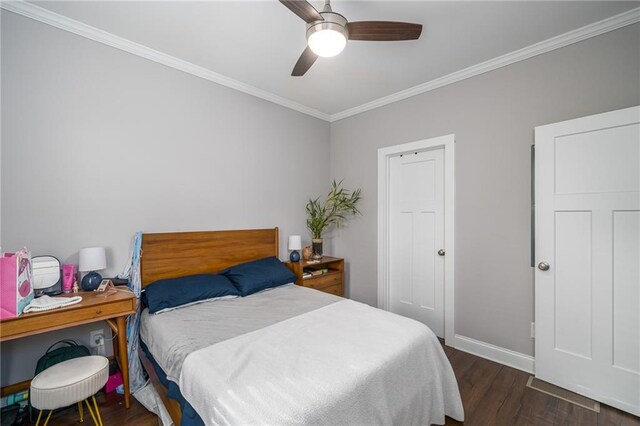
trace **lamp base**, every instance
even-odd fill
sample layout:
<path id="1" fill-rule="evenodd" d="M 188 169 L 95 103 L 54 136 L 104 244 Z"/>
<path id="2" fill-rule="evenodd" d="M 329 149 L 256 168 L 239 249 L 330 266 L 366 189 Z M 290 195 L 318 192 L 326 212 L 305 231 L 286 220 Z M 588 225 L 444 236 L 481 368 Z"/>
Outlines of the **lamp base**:
<path id="1" fill-rule="evenodd" d="M 85 275 L 81 281 L 82 289 L 85 291 L 92 291 L 97 289 L 102 279 L 101 275 L 94 271 L 92 271 Z"/>
<path id="2" fill-rule="evenodd" d="M 290 255 L 290 261 L 293 262 L 299 262 L 300 260 L 300 255 L 298 251 L 297 250 L 293 250 Z"/>

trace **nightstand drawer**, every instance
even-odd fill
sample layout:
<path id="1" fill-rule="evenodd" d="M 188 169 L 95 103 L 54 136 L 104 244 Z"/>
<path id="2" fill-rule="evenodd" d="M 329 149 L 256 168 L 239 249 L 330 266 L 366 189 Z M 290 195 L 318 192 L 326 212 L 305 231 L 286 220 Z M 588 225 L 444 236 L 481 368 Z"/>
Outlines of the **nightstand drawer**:
<path id="1" fill-rule="evenodd" d="M 342 284 L 342 274 L 339 272 L 333 272 L 325 275 L 308 278 L 303 281 L 303 286 L 312 288 L 317 289 L 323 289 L 327 287 L 338 285 Z"/>
<path id="2" fill-rule="evenodd" d="M 336 295 L 342 297 L 344 293 L 342 285 L 338 284 L 333 286 L 321 288 L 317 290 L 327 293 Z"/>

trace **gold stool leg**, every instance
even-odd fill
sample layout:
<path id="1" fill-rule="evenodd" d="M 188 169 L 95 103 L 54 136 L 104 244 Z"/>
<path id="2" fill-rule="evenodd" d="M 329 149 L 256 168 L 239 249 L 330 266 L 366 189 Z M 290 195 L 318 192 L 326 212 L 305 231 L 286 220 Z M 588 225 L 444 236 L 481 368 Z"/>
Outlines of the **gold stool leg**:
<path id="1" fill-rule="evenodd" d="M 50 410 L 50 411 L 45 421 L 44 426 L 47 426 L 49 420 L 53 411 L 54 410 Z"/>
<path id="2" fill-rule="evenodd" d="M 83 422 L 83 410 L 82 401 L 81 401 L 77 403 L 78 405 L 78 409 L 80 418 L 80 422 Z"/>
<path id="3" fill-rule="evenodd" d="M 89 403 L 89 400 L 87 399 L 86 398 L 85 402 L 87 406 L 89 412 L 96 426 L 100 426 L 97 420 Z"/>
<path id="4" fill-rule="evenodd" d="M 93 395 L 92 398 L 94 405 L 97 417 L 99 422 L 99 426 L 103 426 L 103 425 L 100 414 L 98 405 L 97 404 L 95 397 L 95 395 Z"/>
<path id="5" fill-rule="evenodd" d="M 36 422 L 36 426 L 38 426 L 41 418 L 42 416 L 42 412 L 44 411 L 40 410 L 39 411 L 38 417 Z"/>

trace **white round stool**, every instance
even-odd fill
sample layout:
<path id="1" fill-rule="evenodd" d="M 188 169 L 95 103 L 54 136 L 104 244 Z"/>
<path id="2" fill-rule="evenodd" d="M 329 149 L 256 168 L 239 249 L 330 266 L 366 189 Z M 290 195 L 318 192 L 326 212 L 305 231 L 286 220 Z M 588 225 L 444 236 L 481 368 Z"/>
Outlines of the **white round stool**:
<path id="1" fill-rule="evenodd" d="M 50 410 L 44 424 L 46 426 L 54 409 L 65 407 L 77 403 L 79 408 L 80 420 L 83 421 L 82 401 L 85 401 L 89 411 L 96 425 L 102 426 L 102 422 L 94 394 L 107 383 L 109 368 L 108 358 L 101 356 L 85 356 L 64 361 L 54 365 L 42 371 L 31 381 L 30 394 L 32 406 L 40 411 L 36 425 L 40 422 L 43 410 Z M 96 413 L 95 416 L 88 400 L 89 396 L 92 398 Z"/>

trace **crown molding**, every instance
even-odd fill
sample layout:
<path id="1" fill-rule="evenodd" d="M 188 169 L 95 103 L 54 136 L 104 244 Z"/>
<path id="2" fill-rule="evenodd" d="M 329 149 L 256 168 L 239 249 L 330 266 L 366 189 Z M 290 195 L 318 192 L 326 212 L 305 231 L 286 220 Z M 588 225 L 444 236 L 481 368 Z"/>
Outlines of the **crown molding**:
<path id="1" fill-rule="evenodd" d="M 515 51 L 421 84 L 413 87 L 331 115 L 329 120 L 333 122 L 418 95 L 451 84 L 491 71 L 546 53 L 625 26 L 640 22 L 640 7 L 639 7 L 571 31 Z"/>
<path id="2" fill-rule="evenodd" d="M 199 66 L 64 16 L 23 0 L 14 0 L 10 1 L 0 0 L 0 7 L 7 10 L 89 39 L 210 81 L 328 122 L 333 122 L 418 95 L 430 91 L 546 53 L 625 26 L 640 22 L 640 7 L 633 9 L 512 52 L 446 75 L 410 88 L 334 114 L 329 114 L 263 90 Z"/>
<path id="3" fill-rule="evenodd" d="M 129 53 L 210 81 L 245 93 L 282 106 L 326 121 L 330 121 L 330 115 L 288 99 L 279 96 L 186 61 L 99 29 L 54 12 L 23 0 L 0 1 L 1 8 L 86 38 Z"/>

